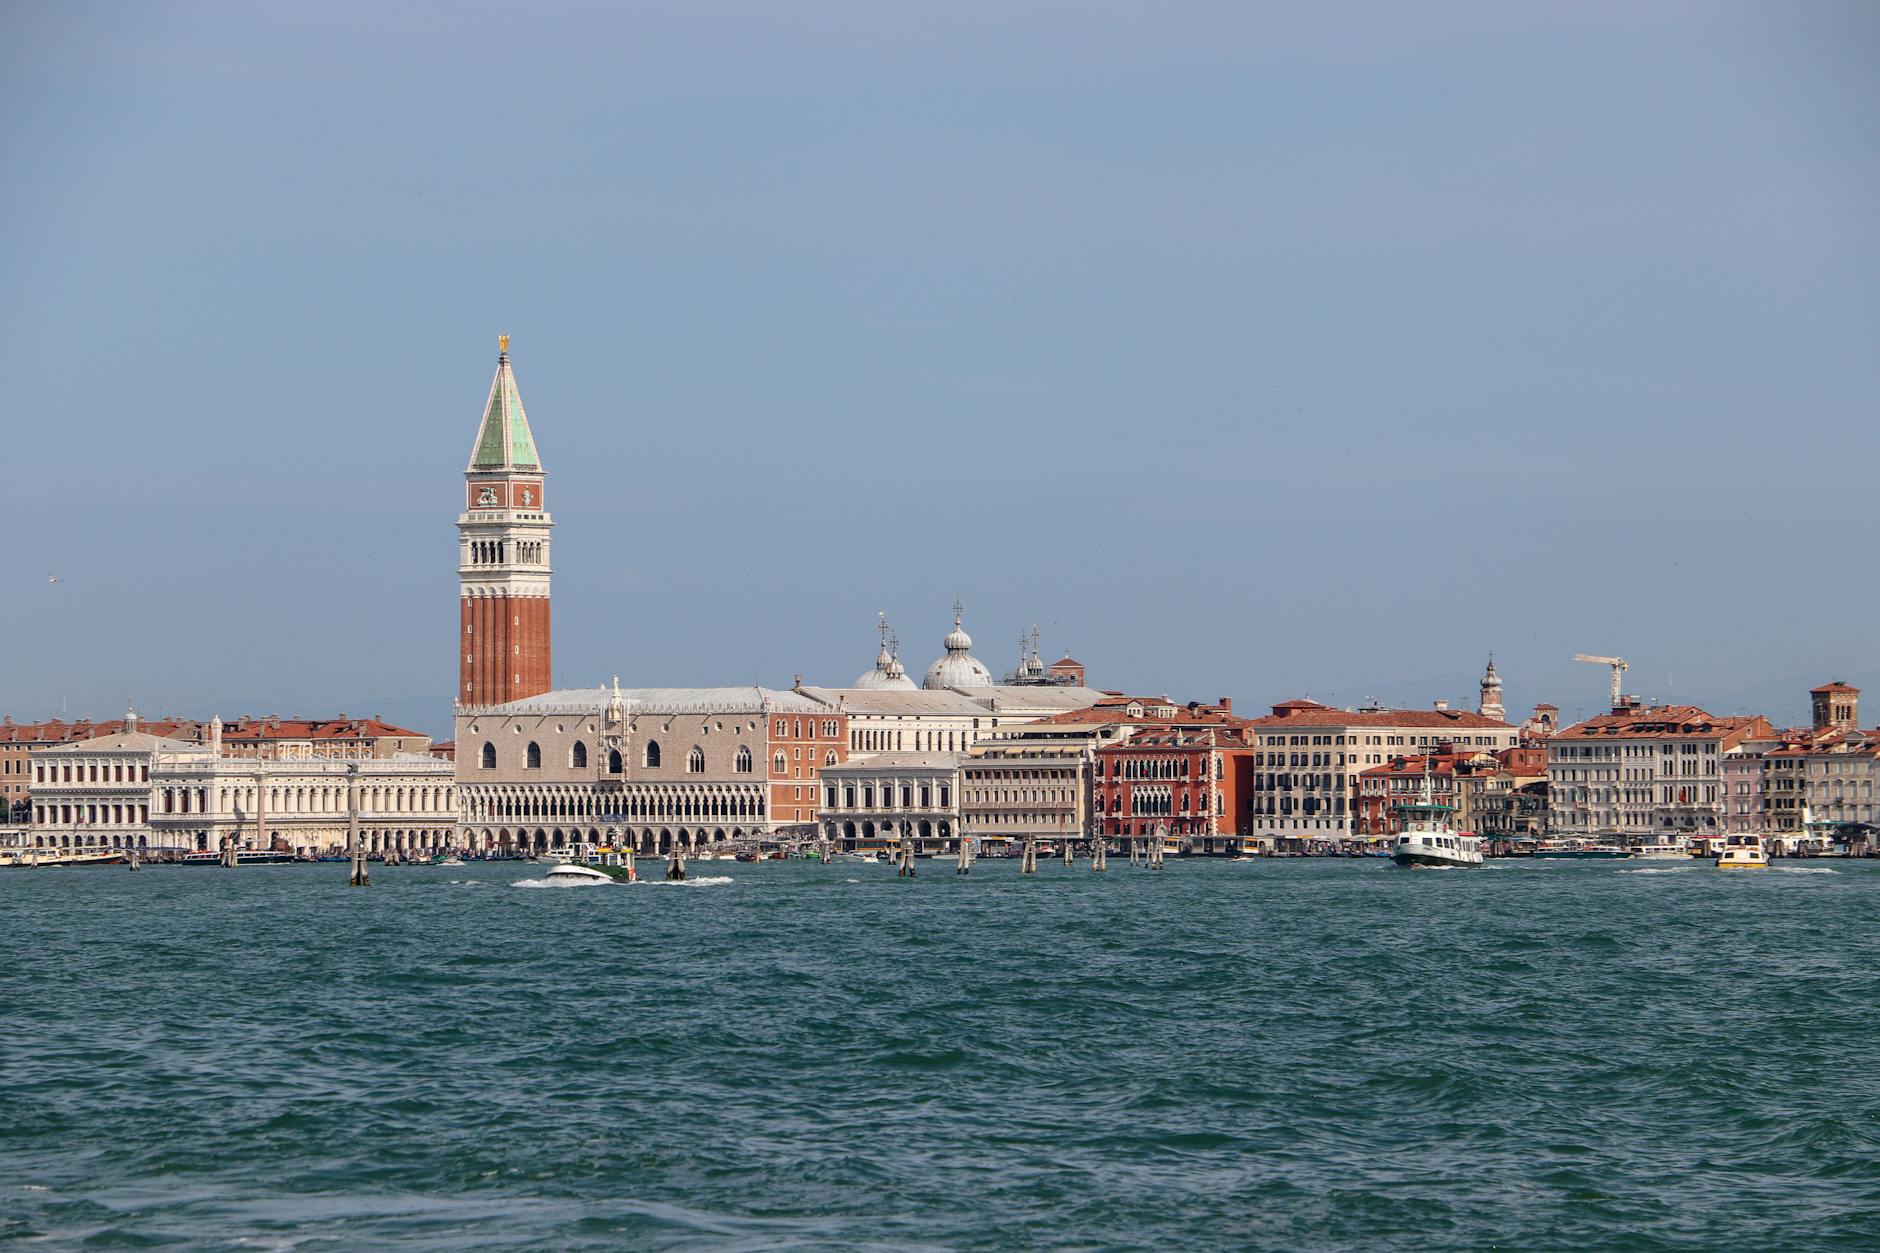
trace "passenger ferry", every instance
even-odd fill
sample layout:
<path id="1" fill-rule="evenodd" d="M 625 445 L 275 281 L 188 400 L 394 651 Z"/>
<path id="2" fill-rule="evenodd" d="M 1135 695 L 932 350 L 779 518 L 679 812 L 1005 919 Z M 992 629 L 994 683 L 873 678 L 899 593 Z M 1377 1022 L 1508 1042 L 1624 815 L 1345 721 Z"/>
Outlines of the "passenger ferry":
<path id="1" fill-rule="evenodd" d="M 1755 834 L 1733 834 L 1728 836 L 1715 864 L 1720 868 L 1767 868 L 1769 863 L 1761 837 Z"/>
<path id="2" fill-rule="evenodd" d="M 1425 773 L 1417 800 L 1396 806 L 1406 825 L 1393 844 L 1392 862 L 1404 867 L 1480 867 L 1484 862 L 1480 837 L 1456 831 L 1449 823 L 1448 815 L 1454 812 L 1454 806 L 1433 801 L 1426 757 Z"/>

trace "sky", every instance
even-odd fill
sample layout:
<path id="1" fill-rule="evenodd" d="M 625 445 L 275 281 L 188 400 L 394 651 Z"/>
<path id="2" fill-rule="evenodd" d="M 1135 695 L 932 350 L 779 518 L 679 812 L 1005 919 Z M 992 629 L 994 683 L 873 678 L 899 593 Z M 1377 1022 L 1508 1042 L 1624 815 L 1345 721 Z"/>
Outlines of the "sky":
<path id="1" fill-rule="evenodd" d="M 455 684 L 455 513 L 502 331 L 549 477 L 558 684 L 844 684 L 869 666 L 885 610 L 916 674 L 938 654 L 958 595 L 980 658 L 1003 672 L 1030 624 L 1103 687 L 1257 707 L 1304 694 L 1329 703 L 1467 701 L 1492 650 L 1517 717 L 1542 699 L 1577 717 L 1604 704 L 1608 676 L 1574 652 L 1625 655 L 1630 692 L 1803 722 L 1808 686 L 1836 677 L 1880 692 L 1871 628 L 1880 600 L 1863 519 L 1880 445 L 1880 144 L 1880 8 L 1867 3 L 991 4 L 12 4 L 0 8 L 0 156 L 9 202 L 0 243 L 0 366 L 9 570 L 0 620 L 0 711 L 13 715 L 376 713 L 445 733 Z"/>

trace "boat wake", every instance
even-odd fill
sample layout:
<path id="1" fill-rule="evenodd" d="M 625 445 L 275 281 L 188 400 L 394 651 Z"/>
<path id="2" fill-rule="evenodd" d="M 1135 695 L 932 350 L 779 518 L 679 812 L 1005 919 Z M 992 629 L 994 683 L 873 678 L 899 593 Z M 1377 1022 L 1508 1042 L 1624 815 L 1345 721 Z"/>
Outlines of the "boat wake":
<path id="1" fill-rule="evenodd" d="M 545 879 L 526 879 L 515 882 L 512 886 L 517 888 L 534 889 L 557 889 L 614 886 L 610 881 L 578 879 L 552 880 Z"/>
<path id="2" fill-rule="evenodd" d="M 646 879 L 638 880 L 633 886 L 663 886 L 680 887 L 703 886 L 717 886 L 729 884 L 735 880 L 730 876 L 702 876 L 688 878 L 684 880 Z"/>
<path id="3" fill-rule="evenodd" d="M 1660 867 L 1658 868 L 1644 868 L 1622 869 L 1617 873 L 1632 875 L 1674 875 L 1690 873 L 1691 867 Z"/>
<path id="4" fill-rule="evenodd" d="M 1792 874 L 1826 874 L 1830 875 L 1841 873 L 1837 869 L 1829 867 L 1792 867 L 1778 866 L 1772 868 L 1781 873 Z"/>

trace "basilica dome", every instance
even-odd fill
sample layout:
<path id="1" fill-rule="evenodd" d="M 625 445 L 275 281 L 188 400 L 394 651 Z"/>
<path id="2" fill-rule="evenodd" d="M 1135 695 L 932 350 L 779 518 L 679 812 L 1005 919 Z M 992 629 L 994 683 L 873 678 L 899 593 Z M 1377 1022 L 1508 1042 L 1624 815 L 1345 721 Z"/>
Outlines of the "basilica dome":
<path id="1" fill-rule="evenodd" d="M 977 688 L 994 686 L 994 678 L 986 666 L 971 654 L 972 640 L 962 627 L 962 608 L 957 603 L 954 629 L 944 639 L 945 654 L 934 662 L 927 671 L 922 686 L 930 691 L 954 688 Z"/>
<path id="2" fill-rule="evenodd" d="M 882 638 L 881 648 L 876 658 L 873 668 L 859 676 L 850 686 L 854 689 L 877 690 L 917 690 L 898 659 L 898 640 L 894 640 L 884 614 L 880 617 L 879 628 Z"/>
<path id="3" fill-rule="evenodd" d="M 854 689 L 882 690 L 917 690 L 898 660 L 884 648 L 878 656 L 874 667 L 857 677 L 851 685 Z"/>

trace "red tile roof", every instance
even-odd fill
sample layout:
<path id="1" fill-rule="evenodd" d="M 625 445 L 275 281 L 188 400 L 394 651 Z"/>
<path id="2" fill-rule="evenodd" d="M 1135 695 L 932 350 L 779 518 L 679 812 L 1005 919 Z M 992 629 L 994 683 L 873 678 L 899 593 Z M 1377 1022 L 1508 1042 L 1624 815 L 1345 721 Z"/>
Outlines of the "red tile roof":
<path id="1" fill-rule="evenodd" d="M 423 738 L 420 732 L 398 727 L 375 718 L 353 719 L 304 719 L 245 718 L 223 725 L 224 742 L 259 740 L 330 740 L 380 738 Z"/>
<path id="2" fill-rule="evenodd" d="M 1822 694 L 1843 692 L 1858 695 L 1860 690 L 1837 680 L 1811 689 L 1811 694 Z"/>
<path id="3" fill-rule="evenodd" d="M 62 744 L 122 733 L 126 727 L 123 719 L 98 722 L 82 719 L 74 722 L 57 720 L 29 723 L 0 723 L 0 743 L 25 744 Z M 139 719 L 137 728 L 151 735 L 172 736 L 178 731 L 198 724 L 172 719 Z"/>
<path id="4" fill-rule="evenodd" d="M 1276 704 L 1271 715 L 1252 720 L 1255 728 L 1266 729 L 1281 726 L 1356 727 L 1451 729 L 1491 729 L 1513 731 L 1517 729 L 1507 722 L 1464 710 L 1419 709 L 1415 710 L 1387 709 L 1354 711 L 1330 708 L 1312 701 L 1296 700 Z"/>
<path id="5" fill-rule="evenodd" d="M 1695 706 L 1641 707 L 1589 718 L 1557 733 L 1552 740 L 1628 738 L 1653 738 L 1671 736 L 1730 736 L 1740 738 L 1754 734 L 1772 736 L 1773 731 L 1766 719 L 1759 716 L 1714 716 Z"/>

